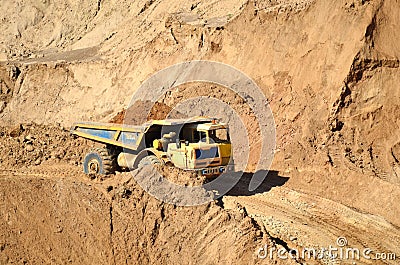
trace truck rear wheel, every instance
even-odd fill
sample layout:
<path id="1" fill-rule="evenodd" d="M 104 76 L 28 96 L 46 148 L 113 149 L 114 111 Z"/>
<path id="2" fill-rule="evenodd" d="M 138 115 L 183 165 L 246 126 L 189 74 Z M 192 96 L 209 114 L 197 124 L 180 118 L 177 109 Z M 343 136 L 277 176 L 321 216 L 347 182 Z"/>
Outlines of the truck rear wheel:
<path id="1" fill-rule="evenodd" d="M 85 156 L 83 163 L 84 171 L 84 173 L 89 174 L 103 174 L 105 175 L 114 173 L 117 168 L 117 163 L 115 154 L 112 154 L 108 149 L 104 148 L 95 148 Z"/>
<path id="2" fill-rule="evenodd" d="M 141 168 L 147 165 L 161 165 L 161 161 L 154 155 L 148 155 L 150 156 L 145 156 L 145 157 L 141 159 L 138 165 L 138 168 Z"/>

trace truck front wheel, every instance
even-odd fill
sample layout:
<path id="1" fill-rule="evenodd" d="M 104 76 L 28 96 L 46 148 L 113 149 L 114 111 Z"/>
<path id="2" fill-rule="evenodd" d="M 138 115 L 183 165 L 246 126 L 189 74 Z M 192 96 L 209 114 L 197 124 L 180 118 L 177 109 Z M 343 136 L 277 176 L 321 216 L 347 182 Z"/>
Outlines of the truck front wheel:
<path id="1" fill-rule="evenodd" d="M 150 156 L 146 156 L 140 160 L 139 165 L 138 163 L 138 168 L 142 168 L 147 165 L 161 165 L 161 161 L 154 155 L 148 155 Z"/>
<path id="2" fill-rule="evenodd" d="M 117 164 L 115 155 L 111 154 L 110 153 L 106 148 L 98 148 L 94 149 L 86 155 L 83 162 L 84 172 L 84 173 L 89 174 L 103 174 L 105 175 L 114 173 L 117 168 Z"/>

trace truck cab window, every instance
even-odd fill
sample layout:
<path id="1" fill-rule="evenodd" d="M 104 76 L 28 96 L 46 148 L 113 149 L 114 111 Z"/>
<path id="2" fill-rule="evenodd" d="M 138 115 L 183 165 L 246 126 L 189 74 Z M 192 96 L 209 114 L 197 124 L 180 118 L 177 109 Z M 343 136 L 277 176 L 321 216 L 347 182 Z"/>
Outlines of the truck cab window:
<path id="1" fill-rule="evenodd" d="M 225 129 L 218 129 L 216 130 L 210 130 L 209 132 L 209 136 L 212 141 L 216 143 L 220 143 L 229 142 L 229 135 L 227 130 Z"/>

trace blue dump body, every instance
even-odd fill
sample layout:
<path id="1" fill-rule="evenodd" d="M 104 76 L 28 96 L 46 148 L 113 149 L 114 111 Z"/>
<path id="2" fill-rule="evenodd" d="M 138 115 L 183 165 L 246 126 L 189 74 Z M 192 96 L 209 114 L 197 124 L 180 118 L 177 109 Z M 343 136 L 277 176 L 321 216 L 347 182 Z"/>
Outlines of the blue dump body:
<path id="1" fill-rule="evenodd" d="M 82 128 L 77 128 L 77 131 L 80 132 L 88 134 L 92 136 L 99 137 L 104 139 L 113 140 L 115 136 L 116 132 L 117 131 L 109 131 L 96 129 Z"/>
<path id="2" fill-rule="evenodd" d="M 180 119 L 152 120 L 140 126 L 110 123 L 84 122 L 75 123 L 71 129 L 71 134 L 105 144 L 117 146 L 135 151 L 141 148 L 145 148 L 144 140 L 144 136 L 153 125 L 153 128 L 164 126 L 174 126 L 188 124 L 198 124 L 213 121 L 214 118 L 202 117 L 195 117 L 187 119 Z M 151 139 L 150 143 L 152 143 Z"/>
<path id="3" fill-rule="evenodd" d="M 118 124 L 106 123 L 96 123 L 86 122 L 84 123 L 77 123 L 72 126 L 71 130 L 71 134 L 95 141 L 107 144 L 118 146 L 129 149 L 135 150 L 139 147 L 145 131 L 148 126 L 134 126 Z"/>

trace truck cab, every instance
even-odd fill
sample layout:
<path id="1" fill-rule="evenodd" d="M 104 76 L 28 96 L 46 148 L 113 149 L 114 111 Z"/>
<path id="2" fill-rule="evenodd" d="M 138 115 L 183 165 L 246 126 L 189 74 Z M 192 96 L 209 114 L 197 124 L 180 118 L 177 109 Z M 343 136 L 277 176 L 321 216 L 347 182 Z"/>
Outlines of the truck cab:
<path id="1" fill-rule="evenodd" d="M 214 121 L 209 123 L 189 124 L 182 128 L 179 138 L 175 138 L 175 142 L 169 142 L 166 153 L 168 158 L 176 167 L 188 170 L 197 170 L 204 175 L 220 173 L 224 172 L 226 167 L 229 163 L 231 156 L 231 146 L 228 127 L 224 124 Z"/>

